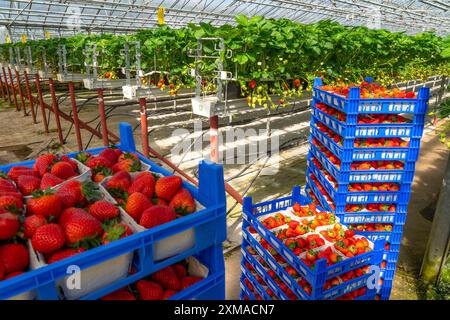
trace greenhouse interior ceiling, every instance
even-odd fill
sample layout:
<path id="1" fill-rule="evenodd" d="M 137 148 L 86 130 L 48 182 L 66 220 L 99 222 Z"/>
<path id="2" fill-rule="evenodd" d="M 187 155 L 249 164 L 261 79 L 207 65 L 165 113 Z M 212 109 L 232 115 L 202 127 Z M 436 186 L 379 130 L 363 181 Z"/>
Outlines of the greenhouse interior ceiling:
<path id="1" fill-rule="evenodd" d="M 183 0 L 167 1 L 127 0 L 94 0 L 76 1 L 54 0 L 0 0 L 0 23 L 1 43 L 7 36 L 14 41 L 18 41 L 23 33 L 31 39 L 38 39 L 46 36 L 68 36 L 79 32 L 106 33 L 128 33 L 140 29 L 158 26 L 158 12 L 164 11 L 164 23 L 173 27 L 180 27 L 190 23 L 208 22 L 217 25 L 235 23 L 234 17 L 239 14 L 250 16 L 257 15 L 276 19 L 285 18 L 307 24 L 330 18 L 346 26 L 366 26 L 370 28 L 380 28 L 411 34 L 426 31 L 433 31 L 439 35 L 448 35 L 450 28 L 450 2 L 446 0 L 385 0 L 381 1 L 363 0 L 252 0 Z"/>

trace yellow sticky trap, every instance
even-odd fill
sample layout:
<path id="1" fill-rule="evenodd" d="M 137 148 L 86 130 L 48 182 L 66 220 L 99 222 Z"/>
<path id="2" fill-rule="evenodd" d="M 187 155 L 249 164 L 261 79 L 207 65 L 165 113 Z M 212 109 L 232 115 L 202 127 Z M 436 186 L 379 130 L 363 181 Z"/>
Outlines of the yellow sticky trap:
<path id="1" fill-rule="evenodd" d="M 9 36 L 6 36 L 6 43 L 11 43 L 11 40 Z"/>
<path id="2" fill-rule="evenodd" d="M 50 37 L 50 33 L 51 32 L 47 31 L 45 33 L 45 37 L 48 41 L 49 40 L 51 36 Z"/>
<path id="3" fill-rule="evenodd" d="M 27 39 L 26 35 L 22 35 L 21 38 L 23 44 L 25 44 L 27 40 Z"/>
<path id="4" fill-rule="evenodd" d="M 158 24 L 161 25 L 165 24 L 165 18 L 164 13 L 165 15 L 165 9 L 163 7 L 159 7 L 158 9 L 157 16 L 158 20 Z"/>

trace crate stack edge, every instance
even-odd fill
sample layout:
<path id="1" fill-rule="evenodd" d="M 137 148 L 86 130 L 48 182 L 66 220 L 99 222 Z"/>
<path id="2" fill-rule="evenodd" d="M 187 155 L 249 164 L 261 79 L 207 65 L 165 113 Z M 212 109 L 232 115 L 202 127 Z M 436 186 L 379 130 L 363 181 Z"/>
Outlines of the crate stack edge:
<path id="1" fill-rule="evenodd" d="M 385 239 L 390 243 L 383 256 L 382 275 L 383 282 L 378 294 L 383 301 L 389 298 L 400 248 L 400 244 L 407 213 L 416 162 L 418 158 L 429 96 L 429 88 L 420 88 L 416 99 L 360 99 L 360 88 L 350 88 L 348 98 L 318 89 L 322 84 L 321 78 L 314 81 L 311 124 L 310 149 L 307 160 L 307 195 L 311 193 L 325 209 L 334 211 L 344 224 L 371 224 L 376 223 L 392 225 L 392 232 L 358 232 L 372 240 Z M 409 146 L 400 148 L 384 147 L 360 148 L 355 147 L 355 141 L 359 138 L 409 138 Z M 369 124 L 358 123 L 358 116 L 365 114 L 408 114 L 412 116 L 411 122 L 403 123 Z M 351 164 L 356 161 L 386 161 L 401 161 L 405 164 L 403 170 L 364 171 L 352 170 Z M 349 185 L 358 183 L 398 183 L 398 190 L 394 191 L 349 192 Z M 346 205 L 362 205 L 371 203 L 395 205 L 395 212 L 346 212 Z M 327 106 L 345 114 L 345 121 L 337 119 L 317 108 L 317 103 L 322 103 Z M 317 122 L 324 125 L 342 138 L 342 145 L 339 145 L 316 127 Z M 319 149 L 324 147 L 335 157 L 340 160 L 340 167 L 335 166 Z M 312 141 L 318 141 L 323 145 L 319 148 Z M 336 180 L 334 184 L 326 175 L 328 174 Z M 311 179 L 311 173 L 316 179 L 320 185 Z M 330 198 L 324 196 L 323 189 Z M 320 169 L 315 163 L 320 163 Z"/>

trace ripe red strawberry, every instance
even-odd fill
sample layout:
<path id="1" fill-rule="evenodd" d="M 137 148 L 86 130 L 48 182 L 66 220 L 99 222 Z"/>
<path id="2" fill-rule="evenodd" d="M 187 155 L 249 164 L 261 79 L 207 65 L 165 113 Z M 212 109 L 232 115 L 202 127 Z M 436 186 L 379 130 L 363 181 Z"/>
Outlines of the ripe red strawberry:
<path id="1" fill-rule="evenodd" d="M 139 222 L 140 225 L 148 229 L 157 226 L 171 221 L 176 219 L 176 215 L 175 211 L 171 208 L 166 206 L 152 206 L 143 212 Z"/>
<path id="2" fill-rule="evenodd" d="M 15 196 L 6 195 L 4 196 L 0 196 L 0 209 L 4 209 L 11 212 L 18 212 L 22 210 L 23 205 L 23 201 L 17 197 Z"/>
<path id="3" fill-rule="evenodd" d="M 152 281 L 144 280 L 139 280 L 136 284 L 137 292 L 138 290 L 141 299 L 144 300 L 161 300 L 162 298 L 163 292 L 163 288 L 157 283 Z"/>
<path id="4" fill-rule="evenodd" d="M 103 157 L 97 156 L 90 159 L 86 162 L 86 166 L 94 170 L 97 170 L 103 168 L 111 168 L 113 164 L 107 159 Z"/>
<path id="5" fill-rule="evenodd" d="M 125 207 L 126 212 L 136 221 L 139 221 L 144 211 L 152 206 L 152 204 L 150 200 L 144 195 L 141 193 L 137 192 L 130 195 L 127 200 Z"/>
<path id="6" fill-rule="evenodd" d="M 9 180 L 5 178 L 1 178 L 0 176 L 0 191 L 3 192 L 13 192 L 17 191 L 17 190 L 13 183 Z"/>
<path id="7" fill-rule="evenodd" d="M 177 291 L 181 289 L 181 283 L 176 273 L 172 267 L 168 266 L 150 275 L 151 280 L 152 280 L 160 284 L 163 288 L 167 289 L 171 289 Z"/>
<path id="8" fill-rule="evenodd" d="M 60 225 L 54 223 L 50 223 L 42 226 L 37 229 L 32 237 L 31 243 L 34 249 L 39 252 L 44 254 L 53 252 L 63 247 L 65 243 L 65 237 L 64 232 Z"/>
<path id="9" fill-rule="evenodd" d="M 114 150 L 110 148 L 105 148 L 99 155 L 99 156 L 107 159 L 113 164 L 117 162 L 118 158 L 118 156 Z"/>
<path id="10" fill-rule="evenodd" d="M 171 297 L 177 293 L 177 291 L 169 289 L 167 290 L 165 290 L 162 297 L 162 300 L 165 300 Z"/>
<path id="11" fill-rule="evenodd" d="M 58 162 L 53 165 L 50 173 L 59 178 L 66 180 L 72 177 L 77 175 L 77 174 L 74 169 L 70 163 L 61 161 L 62 162 Z"/>
<path id="12" fill-rule="evenodd" d="M 127 191 L 131 184 L 132 179 L 129 173 L 125 171 L 120 171 L 115 174 L 111 178 L 106 184 L 106 188 L 111 192 L 113 196 L 117 193 L 122 193 L 126 191 Z"/>
<path id="13" fill-rule="evenodd" d="M 83 248 L 74 249 L 72 248 L 68 248 L 66 249 L 62 249 L 53 253 L 48 259 L 47 262 L 47 264 L 51 264 L 57 262 L 75 255 L 85 251 L 87 251 Z"/>
<path id="14" fill-rule="evenodd" d="M 55 217 L 53 218 L 58 218 L 61 213 L 63 208 L 63 204 L 60 198 L 55 194 L 48 190 L 46 191 L 39 190 L 33 194 L 33 198 L 28 201 L 26 206 L 28 215 L 40 215 L 46 218 Z"/>
<path id="15" fill-rule="evenodd" d="M 134 172 L 141 170 L 141 165 L 140 160 L 127 158 L 121 161 L 120 161 L 112 166 L 112 169 L 114 173 L 121 171 Z"/>
<path id="16" fill-rule="evenodd" d="M 53 154 L 46 154 L 37 158 L 34 165 L 33 169 L 38 172 L 40 176 L 42 176 L 46 173 L 50 171 L 51 165 L 52 165 L 59 160 L 58 159 L 57 155 Z"/>
<path id="17" fill-rule="evenodd" d="M 121 223 L 116 223 L 107 226 L 103 226 L 105 231 L 102 237 L 102 244 L 106 245 L 107 244 L 111 242 L 119 239 L 124 238 L 132 234 L 132 232 L 130 228 L 126 225 Z"/>
<path id="18" fill-rule="evenodd" d="M 12 192 L 10 191 L 0 191 L 0 197 L 3 196 L 10 196 L 16 198 L 21 201 L 23 201 L 23 198 L 22 194 L 19 193 L 19 191 Z"/>
<path id="19" fill-rule="evenodd" d="M 21 176 L 29 176 L 33 177 L 40 178 L 40 176 L 38 172 L 31 170 L 33 169 L 28 168 L 17 170 L 13 170 L 14 168 L 9 172 L 8 173 L 8 178 L 9 178 L 15 182 L 18 183 L 18 178 Z"/>
<path id="20" fill-rule="evenodd" d="M 129 291 L 125 289 L 120 289 L 107 295 L 99 299 L 102 300 L 107 300 L 111 301 L 126 300 L 130 301 L 132 300 L 136 300 L 136 297 Z"/>
<path id="21" fill-rule="evenodd" d="M 102 222 L 116 217 L 119 216 L 119 208 L 115 206 L 115 205 L 107 201 L 103 200 L 99 200 L 93 204 L 89 207 L 89 213 L 98 220 Z"/>
<path id="22" fill-rule="evenodd" d="M 1 281 L 5 278 L 6 272 L 5 273 L 5 268 L 1 262 L 0 264 L 0 281 Z"/>
<path id="23" fill-rule="evenodd" d="M 20 191 L 23 195 L 28 196 L 39 189 L 41 181 L 41 179 L 36 177 L 30 176 L 19 176 L 18 179 L 17 183 Z"/>
<path id="24" fill-rule="evenodd" d="M 178 263 L 178 264 L 171 265 L 173 269 L 177 275 L 178 278 L 180 279 L 184 278 L 187 274 L 187 271 L 184 265 Z"/>
<path id="25" fill-rule="evenodd" d="M 16 243 L 9 244 L 5 244 L 0 247 L 0 264 L 2 263 L 5 269 L 6 274 L 19 271 L 24 271 L 28 267 L 29 261 L 29 255 L 28 250 L 25 245 L 20 244 Z"/>
<path id="26" fill-rule="evenodd" d="M 195 201 L 188 189 L 183 188 L 175 194 L 175 195 L 172 199 L 169 204 L 169 206 L 173 209 L 179 214 L 184 215 L 195 212 L 196 206 Z"/>
<path id="27" fill-rule="evenodd" d="M 183 290 L 193 285 L 198 282 L 203 280 L 204 279 L 200 277 L 190 276 L 186 276 L 181 280 L 182 286 L 182 290 Z"/>
<path id="28" fill-rule="evenodd" d="M 161 198 L 167 201 L 170 201 L 180 188 L 182 184 L 182 180 L 180 177 L 176 176 L 166 176 L 168 177 L 163 177 L 157 180 L 155 188 L 155 190 L 157 197 Z"/>
<path id="29" fill-rule="evenodd" d="M 26 272 L 20 271 L 16 271 L 18 272 L 13 272 L 8 274 L 4 279 L 5 280 L 18 276 L 25 273 Z"/>
<path id="30" fill-rule="evenodd" d="M 31 239 L 37 229 L 42 226 L 48 223 L 45 217 L 41 215 L 32 215 L 27 217 L 26 217 L 23 224 L 24 230 L 24 238 L 29 239 Z"/>
<path id="31" fill-rule="evenodd" d="M 63 182 L 64 182 L 64 180 L 50 173 L 45 173 L 42 178 L 41 181 L 40 188 L 41 190 L 45 190 L 48 188 L 54 187 L 55 186 Z"/>
<path id="32" fill-rule="evenodd" d="M 100 242 L 100 238 L 103 233 L 103 229 L 101 223 L 96 219 L 86 212 L 82 211 L 71 211 L 60 223 L 63 228 L 66 237 L 66 241 L 69 246 L 79 247 L 83 247 L 87 249 L 98 246 Z"/>
<path id="33" fill-rule="evenodd" d="M 68 208 L 72 207 L 76 205 L 84 205 L 88 202 L 91 202 L 100 199 L 101 195 L 98 190 L 95 184 L 89 181 L 85 182 L 81 182 L 76 180 L 73 180 L 66 183 L 57 190 L 56 195 L 62 200 L 64 208 Z"/>
<path id="34" fill-rule="evenodd" d="M 75 172 L 79 171 L 78 170 L 78 166 L 76 162 L 66 155 L 62 155 L 61 157 L 61 161 L 69 163 L 72 167 Z"/>
<path id="35" fill-rule="evenodd" d="M 0 209 L 0 240 L 8 240 L 14 237 L 19 230 L 20 226 L 20 223 L 18 215 L 16 214 L 11 213 L 3 209 Z"/>
<path id="36" fill-rule="evenodd" d="M 133 194 L 131 193 L 139 192 L 145 195 L 150 198 L 153 197 L 154 192 L 155 188 L 155 180 L 153 174 L 148 174 L 150 175 L 143 176 L 137 179 L 133 182 L 128 190 L 128 194 Z"/>
<path id="37" fill-rule="evenodd" d="M 156 198 L 155 200 L 155 197 L 152 201 L 154 205 L 169 206 L 168 202 L 160 198 Z"/>

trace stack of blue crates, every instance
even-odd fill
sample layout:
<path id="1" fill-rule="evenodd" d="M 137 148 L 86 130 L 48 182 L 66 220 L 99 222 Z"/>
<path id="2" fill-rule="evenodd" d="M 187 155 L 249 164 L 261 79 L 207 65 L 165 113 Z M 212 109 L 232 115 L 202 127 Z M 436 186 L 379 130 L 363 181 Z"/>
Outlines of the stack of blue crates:
<path id="1" fill-rule="evenodd" d="M 240 283 L 241 291 L 241 299 L 252 300 L 332 300 L 341 298 L 347 294 L 365 288 L 364 292 L 355 299 L 360 300 L 374 300 L 376 293 L 376 288 L 367 286 L 368 280 L 372 274 L 369 272 L 331 287 L 325 287 L 327 282 L 350 271 L 354 271 L 366 266 L 377 265 L 381 262 L 384 248 L 385 241 L 381 240 L 375 242 L 373 250 L 328 266 L 325 259 L 319 259 L 314 268 L 310 268 L 273 233 L 260 221 L 263 216 L 285 210 L 297 203 L 301 205 L 306 205 L 312 201 L 302 195 L 298 186 L 293 188 L 291 196 L 253 205 L 251 196 L 244 198 L 243 209 L 243 226 L 242 259 L 241 268 L 242 274 Z M 266 249 L 261 243 L 269 244 L 274 251 Z M 292 269 L 296 271 L 296 276 L 292 275 Z M 305 282 L 309 289 L 305 290 Z"/>
<path id="2" fill-rule="evenodd" d="M 313 194 L 324 209 L 331 210 L 346 224 L 388 224 L 392 226 L 392 232 L 358 232 L 371 240 L 384 239 L 388 242 L 383 258 L 382 269 L 382 285 L 378 293 L 382 300 L 389 299 L 402 237 L 403 227 L 406 220 L 408 204 L 414 175 L 415 163 L 418 157 L 429 96 L 429 88 L 421 88 L 416 98 L 401 99 L 385 98 L 360 99 L 360 87 L 350 88 L 348 98 L 319 89 L 323 82 L 319 77 L 314 83 L 312 107 L 310 146 L 307 162 L 307 194 Z M 402 138 L 410 141 L 407 147 L 392 147 L 360 148 L 354 146 L 357 138 Z M 351 170 L 351 164 L 356 161 L 378 161 L 380 160 L 401 161 L 404 165 L 403 170 Z M 411 118 L 410 122 L 378 124 L 358 123 L 358 115 L 381 114 L 391 115 L 404 114 Z M 349 191 L 349 185 L 363 183 L 397 183 L 398 191 Z M 382 204 L 395 205 L 395 211 L 364 212 L 346 212 L 346 206 L 354 204 L 360 205 L 371 204 Z M 345 121 L 341 121 L 315 107 L 320 102 L 345 114 Z M 338 145 L 333 139 L 317 128 L 316 123 L 324 125 L 342 138 L 342 144 Z M 331 162 L 320 149 L 325 147 L 340 160 L 339 168 Z M 322 143 L 320 148 L 313 144 L 313 140 Z M 328 199 L 322 194 L 324 189 L 328 195 Z M 326 176 L 334 178 L 334 184 Z M 315 163 L 320 163 L 320 169 Z M 314 182 L 311 176 L 315 176 Z"/>
<path id="3" fill-rule="evenodd" d="M 82 270 L 100 265 L 122 255 L 130 253 L 133 255 L 133 272 L 120 279 L 80 297 L 79 300 L 94 300 L 127 286 L 163 268 L 182 261 L 191 256 L 196 258 L 202 264 L 208 268 L 208 274 L 206 278 L 172 296 L 170 300 L 204 299 L 225 300 L 225 271 L 222 244 L 226 237 L 226 201 L 223 171 L 223 166 L 202 161 L 199 166 L 199 188 L 183 181 L 183 186 L 188 189 L 197 201 L 202 204 L 204 208 L 190 215 L 127 237 L 114 241 L 109 244 L 94 248 L 60 261 L 34 270 L 30 270 L 21 275 L 0 282 L 0 300 L 32 298 L 43 300 L 55 300 L 65 298 L 60 293 L 61 282 L 69 275 L 68 271 L 73 265 L 77 266 Z M 194 240 L 191 248 L 162 260 L 157 259 L 155 253 L 156 246 L 166 240 L 175 238 L 181 240 L 179 235 L 186 231 L 192 232 Z M 132 133 L 132 126 L 126 123 L 120 123 L 120 130 L 121 143 L 116 146 L 124 152 L 132 152 L 138 154 L 142 162 L 150 165 L 151 171 L 166 176 L 173 174 L 137 153 Z M 25 166 L 30 167 L 34 166 L 34 161 L 29 161 L 12 165 L 0 166 L 0 170 L 7 172 L 14 166 Z M 104 148 L 85 150 L 94 155 L 99 154 Z M 72 153 L 68 157 L 75 157 L 77 153 Z M 106 274 L 110 271 L 106 265 Z"/>

